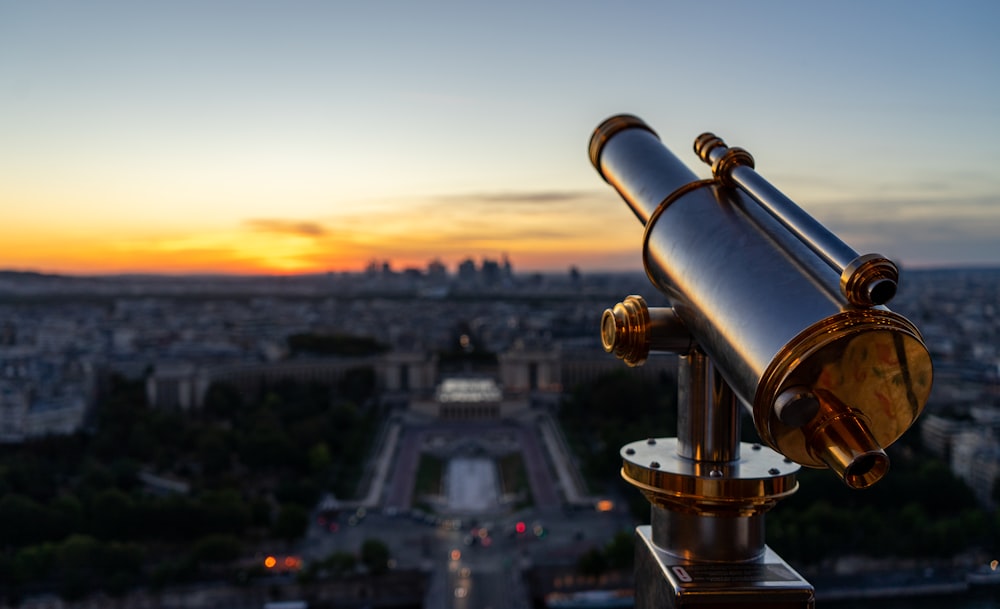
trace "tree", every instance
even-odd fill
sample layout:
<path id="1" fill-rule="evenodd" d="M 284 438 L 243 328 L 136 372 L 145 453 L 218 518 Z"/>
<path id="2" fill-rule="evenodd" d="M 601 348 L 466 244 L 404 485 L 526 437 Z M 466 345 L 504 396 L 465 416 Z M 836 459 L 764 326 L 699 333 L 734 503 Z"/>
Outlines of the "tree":
<path id="1" fill-rule="evenodd" d="M 328 570 L 331 576 L 335 577 L 339 577 L 354 571 L 357 564 L 357 560 L 355 556 L 348 552 L 338 551 L 333 553 L 324 559 L 320 566 Z"/>
<path id="2" fill-rule="evenodd" d="M 204 397 L 203 410 L 208 416 L 222 420 L 231 420 L 239 414 L 243 408 L 242 398 L 239 392 L 232 384 L 221 382 L 216 382 L 211 384 Z"/>
<path id="3" fill-rule="evenodd" d="M 52 510 L 21 494 L 9 494 L 0 499 L 0 547 L 19 547 L 41 541 L 53 539 L 57 536 Z"/>
<path id="4" fill-rule="evenodd" d="M 225 489 L 204 493 L 200 499 L 201 513 L 203 520 L 203 530 L 207 533 L 227 533 L 237 535 L 242 534 L 249 525 L 252 517 L 250 509 L 239 492 L 234 489 Z"/>
<path id="5" fill-rule="evenodd" d="M 388 570 L 388 564 L 390 557 L 389 547 L 379 539 L 374 539 L 368 538 L 362 544 L 360 550 L 361 561 L 370 573 L 377 575 L 384 573 Z"/>
<path id="6" fill-rule="evenodd" d="M 95 498 L 91 507 L 93 532 L 102 539 L 127 539 L 134 533 L 137 513 L 135 503 L 127 494 L 116 488 L 101 491 Z"/>
<path id="7" fill-rule="evenodd" d="M 308 514 L 305 508 L 296 504 L 283 504 L 272 527 L 272 534 L 289 542 L 296 540 L 304 535 L 308 525 Z"/>
<path id="8" fill-rule="evenodd" d="M 631 570 L 634 562 L 635 544 L 633 533 L 625 531 L 622 531 L 617 533 L 605 547 L 604 551 L 609 569 L 624 570 Z"/>
<path id="9" fill-rule="evenodd" d="M 49 574 L 55 563 L 56 549 L 55 544 L 48 543 L 24 547 L 16 553 L 11 561 L 10 572 L 6 572 L 0 575 L 3 579 L 11 582 L 20 583 L 34 582 L 44 580 Z"/>
<path id="10" fill-rule="evenodd" d="M 231 562 L 239 558 L 243 553 L 243 546 L 239 539 L 233 535 L 221 534 L 212 534 L 197 540 L 191 552 L 192 558 L 197 562 L 223 564 Z"/>
<path id="11" fill-rule="evenodd" d="M 321 442 L 312 446 L 309 451 L 308 456 L 310 470 L 316 474 L 323 474 L 328 471 L 333 462 L 328 445 L 325 443 Z"/>
<path id="12" fill-rule="evenodd" d="M 608 570 L 608 564 L 607 559 L 603 551 L 599 548 L 592 548 L 580 555 L 577 561 L 577 570 L 581 575 L 588 576 L 600 576 Z"/>

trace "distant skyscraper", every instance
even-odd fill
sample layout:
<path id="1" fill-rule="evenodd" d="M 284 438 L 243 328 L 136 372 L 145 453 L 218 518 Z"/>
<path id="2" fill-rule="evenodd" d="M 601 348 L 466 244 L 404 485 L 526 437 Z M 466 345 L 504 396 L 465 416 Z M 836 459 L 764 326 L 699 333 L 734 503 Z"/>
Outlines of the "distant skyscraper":
<path id="1" fill-rule="evenodd" d="M 462 261 L 458 266 L 458 276 L 461 281 L 466 282 L 474 282 L 477 276 L 477 271 L 475 262 L 470 258 Z"/>
<path id="2" fill-rule="evenodd" d="M 484 282 L 488 285 L 493 285 L 500 282 L 501 274 L 500 265 L 494 260 L 488 259 L 484 259 L 482 264 L 481 273 Z"/>
<path id="3" fill-rule="evenodd" d="M 447 267 L 438 259 L 434 259 L 427 265 L 427 276 L 431 279 L 437 280 L 447 278 Z"/>

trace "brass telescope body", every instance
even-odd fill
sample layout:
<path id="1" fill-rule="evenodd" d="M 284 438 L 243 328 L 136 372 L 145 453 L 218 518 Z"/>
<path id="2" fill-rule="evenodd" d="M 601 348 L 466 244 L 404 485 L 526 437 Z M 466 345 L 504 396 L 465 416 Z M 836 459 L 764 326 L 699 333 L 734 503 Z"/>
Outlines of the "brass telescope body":
<path id="1" fill-rule="evenodd" d="M 671 300 L 671 313 L 646 309 L 628 300 L 606 314 L 601 327 L 605 346 L 633 365 L 642 362 L 649 351 L 673 349 L 661 344 L 667 317 L 674 316 L 711 360 L 742 403 L 751 409 L 758 434 L 766 444 L 798 463 L 811 467 L 831 467 L 850 487 L 863 488 L 877 481 L 889 467 L 883 448 L 898 439 L 922 411 L 930 391 L 932 372 L 930 356 L 917 329 L 905 318 L 874 302 L 893 296 L 896 284 L 895 265 L 876 254 L 858 256 L 798 208 L 775 211 L 748 194 L 739 183 L 756 180 L 757 196 L 779 192 L 757 176 L 748 152 L 726 146 L 708 133 L 695 143 L 717 174 L 714 180 L 700 180 L 663 145 L 658 136 L 639 118 L 621 114 L 602 123 L 591 138 L 590 155 L 595 168 L 615 188 L 645 227 L 643 260 L 650 282 Z M 793 205 L 785 199 L 774 206 Z"/>
<path id="2" fill-rule="evenodd" d="M 756 173 L 752 156 L 709 133 L 695 139 L 695 153 L 712 167 L 713 179 L 701 180 L 676 158 L 642 120 L 623 114 L 601 123 L 590 140 L 590 158 L 597 171 L 615 188 L 644 226 L 643 261 L 650 282 L 669 299 L 671 307 L 649 308 L 642 296 L 631 295 L 605 312 L 600 326 L 603 346 L 630 365 L 641 365 L 651 352 L 678 353 L 678 437 L 648 438 L 622 447 L 622 477 L 644 494 L 651 504 L 651 524 L 636 528 L 636 608 L 725 607 L 814 607 L 814 588 L 764 544 L 764 515 L 780 500 L 796 491 L 799 465 L 831 468 L 850 488 L 867 488 L 887 473 L 889 462 L 883 449 L 901 436 L 923 410 L 931 388 L 932 361 L 916 327 L 883 305 L 895 295 L 899 279 L 897 266 L 879 254 L 857 254 Z M 750 411 L 763 444 L 740 444 L 740 403 Z"/>

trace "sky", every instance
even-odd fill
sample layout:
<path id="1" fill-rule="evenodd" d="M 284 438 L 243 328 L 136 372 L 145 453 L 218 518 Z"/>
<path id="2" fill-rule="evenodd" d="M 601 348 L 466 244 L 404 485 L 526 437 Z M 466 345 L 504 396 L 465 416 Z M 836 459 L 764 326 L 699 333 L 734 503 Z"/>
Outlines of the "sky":
<path id="1" fill-rule="evenodd" d="M 687 2 L 507 1 L 503 2 L 105 1 L 0 0 L 0 268 L 71 274 L 140 273 L 302 273 L 361 270 L 372 260 L 389 261 L 394 269 L 508 256 L 516 270 L 641 270 L 642 226 L 588 162 L 587 147 L 592 130 L 609 116 L 630 112 L 646 120 L 671 150 L 702 177 L 710 172 L 690 151 L 694 137 L 707 130 L 753 153 L 758 172 L 861 253 L 878 252 L 910 267 L 1000 264 L 1000 3 L 990 1 Z"/>

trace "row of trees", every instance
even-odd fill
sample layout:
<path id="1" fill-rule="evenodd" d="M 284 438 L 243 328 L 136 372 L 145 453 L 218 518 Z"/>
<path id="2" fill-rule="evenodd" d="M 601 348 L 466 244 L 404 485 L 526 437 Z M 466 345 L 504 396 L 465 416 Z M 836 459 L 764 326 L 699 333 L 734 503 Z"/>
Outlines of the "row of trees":
<path id="1" fill-rule="evenodd" d="M 618 474 L 621 466 L 620 448 L 624 445 L 644 438 L 674 435 L 676 431 L 677 391 L 674 379 L 666 375 L 653 379 L 646 379 L 622 370 L 599 376 L 586 383 L 577 384 L 564 398 L 559 413 L 560 423 L 577 458 L 582 473 L 592 494 L 609 493 L 627 500 L 633 515 L 637 520 L 646 521 L 649 516 L 649 505 L 639 491 L 625 483 Z"/>
<path id="2" fill-rule="evenodd" d="M 878 557 L 917 557 L 928 558 L 949 557 L 968 550 L 996 548 L 1000 543 L 1000 515 L 988 513 L 978 505 L 972 492 L 964 482 L 954 476 L 945 464 L 919 449 L 919 434 L 910 433 L 888 450 L 893 468 L 878 484 L 862 491 L 849 489 L 826 470 L 802 470 L 799 475 L 799 491 L 767 514 L 767 542 L 785 558 L 801 564 L 814 564 L 831 557 L 856 554 Z"/>
<path id="3" fill-rule="evenodd" d="M 878 557 L 947 557 L 971 549 L 995 550 L 1000 544 L 1000 514 L 990 514 L 978 506 L 970 489 L 941 462 L 922 449 L 919 434 L 911 431 L 888 450 L 893 469 L 877 485 L 862 491 L 849 489 L 826 470 L 802 469 L 798 475 L 799 491 L 767 514 L 767 543 L 784 557 L 800 565 L 814 564 L 839 555 L 860 554 Z M 618 475 L 621 445 L 652 436 L 671 436 L 676 434 L 676 382 L 668 376 L 650 381 L 620 370 L 576 387 L 565 399 L 559 416 L 593 492 L 612 492 L 628 498 L 637 520 L 648 521 L 650 507 L 639 491 L 622 482 Z M 749 416 L 742 425 L 744 441 L 758 441 Z"/>
<path id="4" fill-rule="evenodd" d="M 92 431 L 67 437 L 51 437 L 0 449 L 0 590 L 9 600 L 30 591 L 54 589 L 71 598 L 99 589 L 118 594 L 136 585 L 160 586 L 206 578 L 230 577 L 243 570 L 243 561 L 262 547 L 281 547 L 305 533 L 311 508 L 329 490 L 343 496 L 353 493 L 378 422 L 378 413 L 364 406 L 375 388 L 372 369 L 360 368 L 347 375 L 338 387 L 282 382 L 248 401 L 229 385 L 213 385 L 201 410 L 193 412 L 158 410 L 146 406 L 142 383 L 115 379 L 109 393 L 96 410 Z M 179 483 L 173 491 L 150 480 L 146 473 Z"/>

